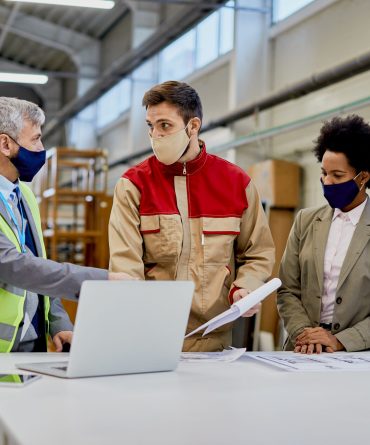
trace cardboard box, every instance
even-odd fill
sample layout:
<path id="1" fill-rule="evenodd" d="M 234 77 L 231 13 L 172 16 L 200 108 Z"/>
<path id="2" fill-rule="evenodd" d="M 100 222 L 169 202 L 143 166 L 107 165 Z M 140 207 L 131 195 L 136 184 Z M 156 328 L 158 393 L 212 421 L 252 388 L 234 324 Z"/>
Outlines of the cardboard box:
<path id="1" fill-rule="evenodd" d="M 300 167 L 298 164 L 282 160 L 268 160 L 253 165 L 247 170 L 247 174 L 251 177 L 260 195 L 261 200 L 268 206 L 282 208 L 295 208 L 299 206 L 300 196 Z"/>

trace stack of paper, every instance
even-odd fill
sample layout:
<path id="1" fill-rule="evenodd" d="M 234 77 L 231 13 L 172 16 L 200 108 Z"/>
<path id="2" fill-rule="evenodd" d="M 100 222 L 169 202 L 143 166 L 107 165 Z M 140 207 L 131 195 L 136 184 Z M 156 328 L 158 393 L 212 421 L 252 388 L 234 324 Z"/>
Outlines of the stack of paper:
<path id="1" fill-rule="evenodd" d="M 238 359 L 245 353 L 246 349 L 244 348 L 232 348 L 218 352 L 183 352 L 181 355 L 181 360 L 187 362 L 191 362 L 198 363 L 196 362 L 207 363 L 225 362 L 227 363 L 232 362 Z"/>
<path id="2" fill-rule="evenodd" d="M 354 353 L 343 352 L 314 354 L 303 354 L 291 352 L 252 352 L 245 354 L 251 358 L 266 364 L 288 371 L 307 371 L 312 372 L 335 371 L 370 371 L 370 355 L 367 351 Z"/>

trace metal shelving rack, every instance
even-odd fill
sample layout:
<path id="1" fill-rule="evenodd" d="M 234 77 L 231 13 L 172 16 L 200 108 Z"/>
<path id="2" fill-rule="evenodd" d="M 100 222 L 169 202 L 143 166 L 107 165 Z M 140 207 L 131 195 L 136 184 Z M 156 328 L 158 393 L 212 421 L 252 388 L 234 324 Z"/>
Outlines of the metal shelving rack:
<path id="1" fill-rule="evenodd" d="M 38 181 L 37 194 L 39 200 L 44 239 L 49 258 L 58 261 L 67 261 L 77 264 L 106 268 L 108 264 L 109 256 L 107 236 L 107 228 L 112 199 L 107 193 L 108 158 L 106 150 L 100 149 L 80 150 L 64 147 L 56 147 L 47 151 L 47 160 Z"/>

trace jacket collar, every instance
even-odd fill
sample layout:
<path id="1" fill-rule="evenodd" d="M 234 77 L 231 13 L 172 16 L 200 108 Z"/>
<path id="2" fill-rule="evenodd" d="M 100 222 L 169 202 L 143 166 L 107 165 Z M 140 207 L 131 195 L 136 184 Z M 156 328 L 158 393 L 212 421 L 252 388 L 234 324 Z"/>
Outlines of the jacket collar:
<path id="1" fill-rule="evenodd" d="M 342 266 L 338 282 L 337 290 L 342 286 L 347 276 L 370 239 L 370 201 L 368 198 L 366 204 L 355 230 L 353 237 Z M 318 214 L 313 223 L 314 232 L 313 236 L 314 262 L 321 291 L 322 291 L 323 281 L 324 258 L 327 240 L 333 217 L 334 210 L 330 206 L 326 205 Z"/>
<path id="2" fill-rule="evenodd" d="M 14 183 L 9 180 L 4 176 L 0 174 L 0 191 L 6 200 L 9 200 L 10 196 L 12 193 L 16 185 L 20 186 L 19 185 L 19 181 L 17 181 Z"/>
<path id="3" fill-rule="evenodd" d="M 313 246 L 314 260 L 318 282 L 320 287 L 320 292 L 322 292 L 323 286 L 324 262 L 325 249 L 328 236 L 333 217 L 334 210 L 328 205 L 325 205 L 317 215 L 313 223 Z"/>
<path id="4" fill-rule="evenodd" d="M 177 162 L 168 166 L 162 163 L 155 158 L 155 162 L 159 165 L 162 171 L 166 174 L 177 176 L 183 176 L 196 173 L 204 166 L 207 160 L 208 156 L 205 143 L 203 141 L 199 141 L 199 145 L 201 150 L 198 156 L 194 159 L 190 161 L 185 163 Z"/>
<path id="5" fill-rule="evenodd" d="M 352 219 L 356 224 L 362 221 L 368 221 L 370 224 L 370 200 L 368 196 L 367 199 L 361 204 L 350 212 L 347 212 L 347 214 L 351 213 Z M 341 211 L 338 209 L 333 209 L 328 205 L 324 205 L 318 213 L 315 219 L 317 221 L 328 221 L 332 222 L 335 218 Z M 355 214 L 357 213 L 359 212 L 359 215 Z"/>
<path id="6" fill-rule="evenodd" d="M 10 196 L 13 192 L 15 185 L 19 185 L 19 180 L 15 183 L 13 183 L 7 179 L 7 178 L 0 174 L 0 191 L 4 197 L 7 201 L 10 199 Z M 12 221 L 10 216 L 2 200 L 0 198 L 0 213 L 3 218 L 7 222 L 10 227 L 12 227 Z"/>
<path id="7" fill-rule="evenodd" d="M 359 221 L 357 225 L 346 256 L 343 263 L 340 273 L 337 289 L 339 289 L 344 283 L 347 277 L 369 241 L 370 241 L 370 204 L 368 198 L 366 204 Z"/>
<path id="8" fill-rule="evenodd" d="M 27 220 L 30 227 L 30 230 L 33 236 L 37 252 L 40 257 L 43 255 L 42 245 L 41 244 L 35 222 L 33 218 L 32 212 L 29 206 L 27 201 L 22 194 L 21 199 Z M 2 218 L 6 221 L 11 229 L 14 231 L 12 221 L 1 199 L 0 201 L 0 214 Z M 21 190 L 21 185 L 18 180 L 17 184 Z M 13 186 L 14 189 L 14 183 Z"/>
<path id="9" fill-rule="evenodd" d="M 332 222 L 334 213 L 334 209 L 332 208 L 328 205 L 324 205 L 320 210 L 317 215 L 315 219 L 315 221 L 329 221 L 330 223 Z"/>
<path id="10" fill-rule="evenodd" d="M 367 196 L 366 198 L 363 203 L 362 203 L 348 212 L 343 212 L 342 210 L 335 208 L 333 216 L 333 220 L 342 215 L 348 220 L 355 226 L 358 224 L 366 205 L 369 198 Z"/>

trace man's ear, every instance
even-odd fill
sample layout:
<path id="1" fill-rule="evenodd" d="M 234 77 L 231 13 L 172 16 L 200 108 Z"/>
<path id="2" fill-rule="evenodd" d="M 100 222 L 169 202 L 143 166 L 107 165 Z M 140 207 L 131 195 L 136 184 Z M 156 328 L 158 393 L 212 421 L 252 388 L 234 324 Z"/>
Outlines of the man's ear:
<path id="1" fill-rule="evenodd" d="M 191 120 L 189 128 L 191 135 L 196 134 L 200 132 L 200 129 L 202 124 L 201 120 L 197 117 L 195 117 Z"/>
<path id="2" fill-rule="evenodd" d="M 0 152 L 7 157 L 10 157 L 11 152 L 11 148 L 10 146 L 11 142 L 9 136 L 6 134 L 2 133 L 1 135 L 0 133 Z"/>
<path id="3" fill-rule="evenodd" d="M 361 186 L 363 183 L 366 187 L 366 185 L 370 180 L 370 172 L 368 171 L 363 171 L 362 173 Z"/>

